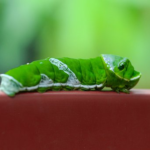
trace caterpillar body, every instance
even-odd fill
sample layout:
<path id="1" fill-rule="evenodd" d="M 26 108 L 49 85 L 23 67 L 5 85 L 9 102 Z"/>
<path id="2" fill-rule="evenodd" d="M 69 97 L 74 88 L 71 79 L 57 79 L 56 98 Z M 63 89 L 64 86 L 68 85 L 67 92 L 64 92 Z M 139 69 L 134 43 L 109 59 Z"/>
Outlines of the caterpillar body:
<path id="1" fill-rule="evenodd" d="M 21 91 L 31 91 L 36 90 L 39 92 L 44 92 L 48 90 L 79 90 L 77 89 L 86 90 L 101 90 L 105 87 L 111 87 L 114 91 L 119 92 L 121 91 L 129 94 L 129 90 L 135 86 L 138 82 L 141 76 L 141 73 L 134 70 L 134 68 L 129 60 L 129 59 L 122 57 L 114 55 L 108 54 L 103 54 L 97 57 L 88 59 L 76 59 L 64 57 L 65 58 L 48 58 L 41 60 L 34 61 L 30 63 L 20 66 L 0 75 L 1 79 L 2 79 L 1 84 L 0 90 L 4 92 L 9 96 L 13 96 L 17 93 Z"/>

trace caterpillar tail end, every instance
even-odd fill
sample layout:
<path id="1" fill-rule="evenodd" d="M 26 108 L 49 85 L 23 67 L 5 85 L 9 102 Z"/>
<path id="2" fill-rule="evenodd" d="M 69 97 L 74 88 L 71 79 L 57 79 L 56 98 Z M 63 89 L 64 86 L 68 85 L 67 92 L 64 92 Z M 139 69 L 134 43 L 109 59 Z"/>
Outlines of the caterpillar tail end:
<path id="1" fill-rule="evenodd" d="M 4 92 L 5 94 L 11 97 L 15 96 L 15 94 L 19 92 L 21 87 L 21 85 L 17 83 L 19 82 L 17 81 L 12 77 L 8 75 L 4 74 L 1 74 L 0 76 L 2 80 L 1 79 L 0 91 Z"/>
<path id="2" fill-rule="evenodd" d="M 14 92 L 10 92 L 6 90 L 2 87 L 0 87 L 0 91 L 4 92 L 5 94 L 11 97 L 14 97 L 15 95 L 15 93 Z"/>

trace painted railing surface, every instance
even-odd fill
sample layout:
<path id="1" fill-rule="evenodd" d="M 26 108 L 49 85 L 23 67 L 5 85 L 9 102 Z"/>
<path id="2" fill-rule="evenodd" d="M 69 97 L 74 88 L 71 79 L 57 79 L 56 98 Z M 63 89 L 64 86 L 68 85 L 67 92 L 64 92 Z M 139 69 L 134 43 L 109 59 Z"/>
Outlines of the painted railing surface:
<path id="1" fill-rule="evenodd" d="M 8 97 L 4 93 L 0 92 L 0 150 L 72 150 L 142 150 L 150 150 L 150 90 L 131 90 L 130 94 L 119 93 L 104 91 L 105 92 L 87 91 L 61 91 L 57 92 L 51 91 L 42 94 L 37 92 L 23 93 L 19 93 L 13 98 Z"/>

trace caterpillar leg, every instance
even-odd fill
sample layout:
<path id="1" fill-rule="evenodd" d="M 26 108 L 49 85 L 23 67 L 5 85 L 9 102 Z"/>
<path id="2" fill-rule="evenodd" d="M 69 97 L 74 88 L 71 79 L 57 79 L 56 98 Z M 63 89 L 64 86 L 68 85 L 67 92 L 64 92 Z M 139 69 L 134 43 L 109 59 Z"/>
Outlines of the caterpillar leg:
<path id="1" fill-rule="evenodd" d="M 65 86 L 64 88 L 63 86 L 63 90 L 68 91 L 74 90 L 74 87 L 69 86 Z"/>
<path id="2" fill-rule="evenodd" d="M 50 89 L 51 88 L 43 88 L 41 87 L 36 90 L 40 93 L 43 93 Z"/>
<path id="3" fill-rule="evenodd" d="M 53 86 L 52 89 L 52 91 L 59 91 L 63 88 L 60 86 Z"/>
<path id="4" fill-rule="evenodd" d="M 116 89 L 111 89 L 114 91 L 118 93 L 122 92 L 128 94 L 131 92 L 129 90 L 124 88 L 120 89 L 121 88 L 114 88 Z"/>
<path id="5" fill-rule="evenodd" d="M 127 89 L 122 89 L 119 91 L 129 94 L 131 92 Z"/>

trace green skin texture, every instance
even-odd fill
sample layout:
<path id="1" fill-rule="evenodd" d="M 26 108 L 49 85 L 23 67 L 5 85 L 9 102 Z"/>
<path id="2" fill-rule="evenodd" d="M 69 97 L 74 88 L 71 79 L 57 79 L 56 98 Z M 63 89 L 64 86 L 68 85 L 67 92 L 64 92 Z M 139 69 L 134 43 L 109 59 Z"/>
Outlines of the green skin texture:
<path id="1" fill-rule="evenodd" d="M 92 90 L 101 90 L 105 85 L 105 87 L 109 87 L 113 90 L 117 92 L 122 92 L 129 93 L 129 90 L 135 86 L 138 82 L 141 76 L 141 73 L 134 70 L 134 68 L 129 60 L 126 58 L 114 55 L 108 54 L 103 54 L 95 58 L 87 59 L 83 59 L 61 58 L 56 58 L 67 65 L 74 73 L 79 81 L 84 85 L 88 85 L 103 84 L 103 87 L 99 88 L 89 89 Z M 50 63 L 49 58 L 46 58 L 46 59 L 34 61 L 32 63 L 24 65 L 21 66 L 13 69 L 5 73 L 6 74 L 12 77 L 22 84 L 25 87 L 31 87 L 39 84 L 39 83 L 41 79 L 41 74 L 45 74 L 46 75 L 56 83 L 66 83 L 68 79 L 69 75 L 62 70 L 59 70 L 58 67 Z M 38 88 L 37 91 L 40 92 L 44 92 L 48 90 L 72 90 L 75 88 L 67 86 L 64 87 L 60 86 L 61 87 L 42 88 Z M 88 90 L 85 88 L 79 88 L 82 90 Z"/>

